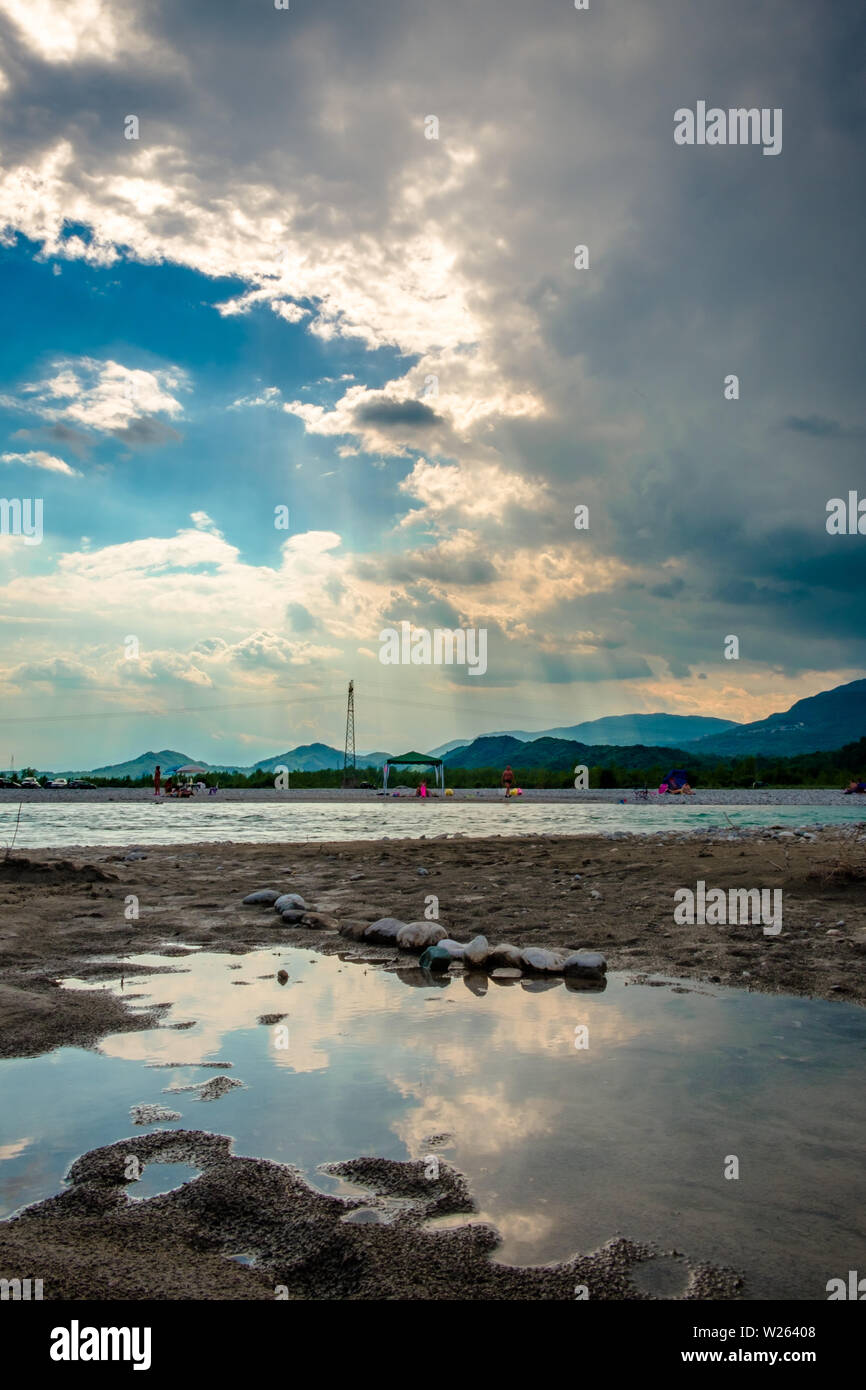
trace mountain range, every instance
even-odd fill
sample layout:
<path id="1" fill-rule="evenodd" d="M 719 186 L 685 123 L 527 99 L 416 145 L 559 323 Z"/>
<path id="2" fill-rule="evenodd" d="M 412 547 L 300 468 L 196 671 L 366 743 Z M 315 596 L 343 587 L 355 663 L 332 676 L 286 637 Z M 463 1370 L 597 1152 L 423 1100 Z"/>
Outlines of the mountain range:
<path id="1" fill-rule="evenodd" d="M 656 713 L 604 717 L 570 726 L 559 726 L 534 732 L 515 730 L 496 731 L 483 737 L 504 737 L 526 742 L 547 738 L 571 740 L 591 745 L 628 746 L 634 745 L 679 746 L 715 734 L 741 727 L 735 721 L 703 716 L 686 716 Z M 472 739 L 456 739 L 430 750 L 435 756 L 443 757 L 457 748 L 470 746 Z"/>
<path id="2" fill-rule="evenodd" d="M 650 750 L 673 761 L 682 760 L 684 754 L 715 759 L 748 755 L 789 756 L 838 748 L 866 736 L 866 679 L 861 679 L 795 702 L 790 709 L 747 724 L 701 716 L 686 716 L 661 713 L 613 716 L 537 732 L 506 731 L 446 742 L 428 751 L 451 767 L 475 768 L 509 762 L 525 766 L 556 766 L 575 757 L 576 746 L 592 748 L 592 762 L 599 763 L 614 757 L 614 749 L 631 748 L 630 765 L 640 766 L 640 755 Z M 283 765 L 291 771 L 318 771 L 342 768 L 343 752 L 319 742 L 300 746 L 248 766 L 199 763 L 207 771 L 270 772 Z M 157 763 L 166 776 L 178 767 L 198 760 L 176 750 L 149 751 L 126 762 L 86 770 L 93 776 L 116 778 L 151 776 Z M 390 754 L 380 751 L 357 754 L 358 767 L 381 767 Z M 64 775 L 81 775 L 82 769 Z"/>

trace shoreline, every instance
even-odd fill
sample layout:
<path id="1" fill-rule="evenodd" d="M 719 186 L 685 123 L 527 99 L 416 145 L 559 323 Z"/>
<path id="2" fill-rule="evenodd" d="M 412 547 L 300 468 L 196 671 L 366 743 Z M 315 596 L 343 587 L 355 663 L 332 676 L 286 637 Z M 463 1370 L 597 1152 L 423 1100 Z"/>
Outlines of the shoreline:
<path id="1" fill-rule="evenodd" d="M 359 803 L 413 803 L 423 811 L 427 803 L 408 788 L 401 788 L 398 796 L 372 789 L 303 788 L 280 791 L 273 788 L 220 788 L 215 797 L 200 792 L 189 798 L 155 797 L 151 787 L 102 787 L 91 790 L 0 788 L 0 806 L 6 804 L 27 806 L 60 803 L 84 804 L 124 802 L 211 807 L 227 801 L 271 804 L 275 805 L 312 802 Z M 647 803 L 636 799 L 632 788 L 596 788 L 583 791 L 567 788 L 524 788 L 520 797 L 508 799 L 509 808 L 527 804 L 557 804 L 580 805 L 626 803 L 642 810 L 654 806 L 688 805 L 705 806 L 830 806 L 861 803 L 866 821 L 866 797 L 846 796 L 841 788 L 696 788 L 694 796 L 660 796 L 651 787 Z M 502 788 L 453 788 L 453 796 L 431 795 L 430 801 L 448 804 L 506 803 Z"/>

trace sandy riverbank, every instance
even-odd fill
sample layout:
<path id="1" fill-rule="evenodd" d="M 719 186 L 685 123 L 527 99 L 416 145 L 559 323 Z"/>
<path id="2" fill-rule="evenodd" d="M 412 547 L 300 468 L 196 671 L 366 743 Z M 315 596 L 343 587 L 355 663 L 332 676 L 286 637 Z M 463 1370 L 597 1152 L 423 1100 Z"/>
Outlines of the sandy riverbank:
<path id="1" fill-rule="evenodd" d="M 609 838 L 598 837 L 318 843 L 151 846 L 138 852 L 91 849 L 72 859 L 66 851 L 24 851 L 0 865 L 0 1048 L 5 1056 L 36 1053 L 64 1042 L 86 1042 L 117 1028 L 145 1026 L 145 1019 L 130 1019 L 110 996 L 60 992 L 57 977 L 114 974 L 115 967 L 89 963 L 90 958 L 200 944 L 232 952 L 285 940 L 333 952 L 348 947 L 335 928 L 345 920 L 421 919 L 428 895 L 436 895 L 441 923 L 459 940 L 482 932 L 492 943 L 602 949 L 610 970 L 655 971 L 753 988 L 865 1002 L 866 908 L 866 843 L 861 830 L 826 830 L 812 838 L 776 831 Z M 700 879 L 712 887 L 779 888 L 783 894 L 783 930 L 767 936 L 755 926 L 676 925 L 673 892 Z M 325 916 L 324 927 L 286 929 L 273 914 L 242 906 L 245 893 L 264 886 L 299 892 Z M 125 907 L 130 894 L 138 901 L 139 920 L 126 920 Z"/>

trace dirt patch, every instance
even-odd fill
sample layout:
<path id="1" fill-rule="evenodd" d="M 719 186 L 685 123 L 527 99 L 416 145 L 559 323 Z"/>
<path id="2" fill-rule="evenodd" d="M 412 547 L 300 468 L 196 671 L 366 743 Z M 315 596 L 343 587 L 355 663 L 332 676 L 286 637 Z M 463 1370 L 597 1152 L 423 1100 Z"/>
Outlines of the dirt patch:
<path id="1" fill-rule="evenodd" d="M 479 1223 L 438 1230 L 424 1224 L 430 1214 L 467 1213 L 475 1208 L 462 1176 L 441 1159 L 436 1177 L 424 1177 L 423 1164 L 364 1158 L 337 1166 L 369 1195 L 336 1198 L 313 1190 L 295 1168 L 264 1160 L 234 1157 L 227 1137 L 183 1130 L 131 1137 L 84 1155 L 71 1166 L 69 1189 L 0 1224 L 0 1277 L 17 1277 L 21 1269 L 39 1269 L 45 1300 L 153 1299 L 264 1300 L 283 1299 L 394 1300 L 399 1299 L 574 1300 L 581 1285 L 590 1300 L 647 1299 L 630 1276 L 643 1262 L 678 1254 L 618 1238 L 598 1250 L 557 1265 L 524 1268 L 499 1264 L 490 1259 L 501 1242 L 493 1227 Z M 130 1200 L 136 1186 L 127 1176 L 133 1156 L 143 1168 L 149 1163 L 186 1163 L 201 1171 L 200 1176 L 173 1191 L 141 1201 Z M 683 1261 L 686 1299 L 736 1298 L 741 1284 L 735 1271 Z M 400 1193 L 404 1203 L 399 1220 L 355 1223 L 343 1219 L 354 1210 L 385 1208 L 383 1193 Z M 230 1257 L 240 1252 L 254 1263 L 241 1265 Z"/>
<path id="2" fill-rule="evenodd" d="M 105 992 L 63 990 L 54 980 L 30 978 L 23 987 L 0 980 L 0 1057 L 35 1056 L 59 1046 L 76 1045 L 82 1047 L 92 1046 L 108 1033 L 140 1030 L 157 1025 L 158 1015 L 154 1012 L 132 1014 L 119 999 Z"/>

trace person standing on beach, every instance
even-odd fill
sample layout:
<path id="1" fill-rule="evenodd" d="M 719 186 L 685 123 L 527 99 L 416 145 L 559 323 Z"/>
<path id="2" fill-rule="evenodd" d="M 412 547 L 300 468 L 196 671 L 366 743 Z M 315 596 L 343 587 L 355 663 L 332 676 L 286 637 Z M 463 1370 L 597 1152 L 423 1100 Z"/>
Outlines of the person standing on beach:
<path id="1" fill-rule="evenodd" d="M 511 765 L 507 765 L 501 776 L 501 781 L 505 789 L 505 796 L 508 797 L 512 788 L 514 781 L 514 774 L 510 766 Z"/>
<path id="2" fill-rule="evenodd" d="M 158 798 L 160 794 L 161 776 L 161 770 L 159 765 L 156 765 L 154 772 L 154 795 Z"/>

